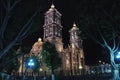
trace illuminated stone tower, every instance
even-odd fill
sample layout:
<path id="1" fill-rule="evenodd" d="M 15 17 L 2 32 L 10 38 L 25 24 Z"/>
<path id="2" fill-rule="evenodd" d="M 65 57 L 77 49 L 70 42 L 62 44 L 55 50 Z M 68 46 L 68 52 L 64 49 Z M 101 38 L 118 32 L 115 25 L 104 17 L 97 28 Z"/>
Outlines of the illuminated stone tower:
<path id="1" fill-rule="evenodd" d="M 42 58 L 41 54 L 42 46 L 44 42 L 48 41 L 55 44 L 55 45 L 60 57 L 62 58 L 62 66 L 59 66 L 61 67 L 57 69 L 59 70 L 63 70 L 66 76 L 68 73 L 68 75 L 81 74 L 82 70 L 85 70 L 86 65 L 85 64 L 84 59 L 84 55 L 82 43 L 82 39 L 79 36 L 80 33 L 79 28 L 78 29 L 76 25 L 74 22 L 72 29 L 71 28 L 69 32 L 70 34 L 70 45 L 68 45 L 68 47 L 63 49 L 62 34 L 62 28 L 63 28 L 61 24 L 61 15 L 57 10 L 53 4 L 52 4 L 50 9 L 45 13 L 45 19 L 43 27 L 44 29 L 44 35 L 43 42 L 42 42 L 40 37 L 36 43 L 35 41 L 35 43 L 32 47 L 31 52 L 30 50 L 30 54 L 27 54 L 22 57 L 24 58 L 23 60 L 21 56 L 20 60 L 19 58 L 20 63 L 21 67 L 20 65 L 19 72 L 22 73 L 20 72 L 25 72 L 24 60 L 27 57 L 30 57 L 32 55 L 38 56 L 40 63 L 41 63 L 40 70 L 44 71 L 48 71 L 49 73 L 49 70 L 47 70 L 46 66 L 42 64 Z"/>
<path id="2" fill-rule="evenodd" d="M 84 54 L 82 44 L 82 39 L 80 39 L 79 35 L 80 37 L 79 33 L 80 35 L 79 27 L 78 29 L 75 23 L 74 23 L 72 28 L 69 32 L 70 34 L 70 38 L 71 52 L 71 68 L 73 71 L 73 75 L 75 73 L 79 73 L 77 71 L 84 68 L 85 65 L 84 60 Z"/>
<path id="3" fill-rule="evenodd" d="M 78 29 L 75 23 L 74 22 L 72 29 L 69 31 L 70 35 L 70 42 L 73 49 L 81 49 L 82 47 L 82 39 L 80 39 L 79 35 L 80 37 L 80 33 L 79 28 Z"/>
<path id="4" fill-rule="evenodd" d="M 56 47 L 58 52 L 61 52 L 63 49 L 62 36 L 62 32 L 61 19 L 61 15 L 56 9 L 54 5 L 52 4 L 50 9 L 45 13 L 45 20 L 43 28 L 44 26 L 44 42 L 47 41 L 49 41 L 55 43 Z"/>

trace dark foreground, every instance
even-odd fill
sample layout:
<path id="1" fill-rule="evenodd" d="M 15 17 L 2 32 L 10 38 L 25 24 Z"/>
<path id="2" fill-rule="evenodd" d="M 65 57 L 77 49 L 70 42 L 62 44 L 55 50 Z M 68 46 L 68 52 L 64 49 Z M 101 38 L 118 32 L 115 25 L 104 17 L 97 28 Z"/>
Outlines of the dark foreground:
<path id="1" fill-rule="evenodd" d="M 56 79 L 54 80 L 111 80 L 112 78 L 112 74 L 98 74 L 92 75 L 94 74 L 90 75 L 85 75 L 79 76 L 81 75 L 77 76 L 78 75 L 72 76 L 62 76 L 62 74 L 58 76 L 55 76 Z M 45 77 L 48 79 L 44 79 L 44 76 L 23 76 L 11 75 L 13 76 L 7 75 L 3 75 L 2 79 L 0 79 L 1 80 L 51 80 L 51 77 L 49 76 Z"/>

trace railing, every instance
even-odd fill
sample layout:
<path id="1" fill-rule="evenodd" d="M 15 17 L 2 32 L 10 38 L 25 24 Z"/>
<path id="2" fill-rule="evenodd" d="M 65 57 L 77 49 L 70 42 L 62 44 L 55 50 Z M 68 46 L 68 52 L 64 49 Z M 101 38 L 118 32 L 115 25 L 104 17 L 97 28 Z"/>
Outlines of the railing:
<path id="1" fill-rule="evenodd" d="M 22 76 L 26 75 L 24 76 L 44 76 L 44 75 L 48 76 L 52 75 L 51 74 L 50 70 L 49 72 L 45 71 L 47 72 L 41 71 L 37 71 L 39 72 L 25 72 L 21 73 L 17 72 L 12 73 L 12 75 Z M 90 73 L 86 73 L 85 71 L 76 71 L 78 70 L 74 71 L 70 70 L 71 71 L 65 70 L 67 71 L 63 70 L 65 71 L 61 70 L 56 70 L 54 71 L 55 75 L 61 75 L 61 74 L 65 76 L 78 75 L 85 75 Z M 73 72 L 74 72 L 74 73 L 73 74 Z"/>
<path id="2" fill-rule="evenodd" d="M 97 75 L 93 74 L 95 75 L 73 75 L 69 76 L 59 75 L 55 75 L 55 79 L 58 80 L 108 80 L 112 79 L 112 74 L 103 74 Z M 44 80 L 44 76 L 26 76 L 24 79 L 27 80 Z M 23 78 L 25 76 L 17 76 L 16 79 L 19 80 L 23 80 Z M 45 80 L 51 80 L 51 76 L 47 76 L 46 78 L 48 78 Z M 15 80 L 15 78 L 13 79 L 11 78 L 10 80 Z"/>
<path id="3" fill-rule="evenodd" d="M 71 71 L 55 71 L 54 74 L 55 72 L 55 76 L 56 80 L 108 80 L 112 79 L 112 73 L 106 73 L 102 74 L 100 73 L 101 74 L 96 73 L 98 74 L 76 74 L 72 75 L 67 73 Z M 7 74 L 4 76 L 2 80 L 44 80 L 44 78 L 45 74 L 47 79 L 45 80 L 51 80 L 51 73 L 49 72 L 44 73 L 46 72 L 35 72 L 37 73 L 29 72 L 30 73 L 27 72 L 25 73 L 15 73 L 11 75 L 7 75 Z M 9 76 L 9 79 L 3 79 L 8 77 L 5 76 Z"/>

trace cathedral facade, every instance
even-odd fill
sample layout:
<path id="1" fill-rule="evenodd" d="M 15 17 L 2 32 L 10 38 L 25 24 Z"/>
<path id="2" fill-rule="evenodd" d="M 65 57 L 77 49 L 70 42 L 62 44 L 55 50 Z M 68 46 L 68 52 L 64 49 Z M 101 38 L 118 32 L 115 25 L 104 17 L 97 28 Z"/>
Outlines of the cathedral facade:
<path id="1" fill-rule="evenodd" d="M 79 27 L 78 29 L 75 23 L 74 23 L 72 28 L 69 30 L 70 38 L 70 44 L 67 49 L 66 47 L 65 49 L 63 48 L 62 35 L 62 30 L 63 26 L 61 24 L 61 15 L 57 10 L 53 4 L 52 4 L 50 9 L 45 13 L 45 19 L 43 29 L 44 27 L 44 38 L 43 40 L 44 42 L 47 41 L 53 42 L 56 46 L 57 52 L 58 50 L 60 57 L 61 55 L 62 61 L 62 69 L 66 71 L 71 71 L 72 74 L 78 73 L 76 72 L 80 69 L 84 69 L 85 68 L 84 55 L 82 43 L 84 41 L 80 38 L 79 33 L 80 35 Z"/>
<path id="2" fill-rule="evenodd" d="M 66 48 L 63 47 L 62 36 L 62 30 L 63 26 L 61 24 L 61 16 L 62 16 L 57 10 L 53 4 L 52 4 L 50 9 L 45 13 L 45 18 L 43 27 L 44 31 L 44 35 L 43 42 L 39 38 L 38 42 L 35 43 L 32 48 L 30 52 L 30 53 L 35 54 L 37 54 L 38 57 L 40 55 L 37 53 L 40 53 L 42 48 L 40 47 L 42 47 L 42 43 L 47 41 L 54 43 L 59 54 L 62 60 L 62 65 L 60 69 L 62 69 L 64 71 L 71 71 L 68 73 L 72 74 L 75 74 L 80 73 L 81 70 L 86 70 L 86 66 L 84 60 L 84 54 L 83 47 L 82 45 L 83 41 L 80 37 L 79 35 L 80 33 L 79 29 L 76 25 L 75 23 L 74 23 L 72 28 L 69 30 L 70 38 L 70 45 Z"/>

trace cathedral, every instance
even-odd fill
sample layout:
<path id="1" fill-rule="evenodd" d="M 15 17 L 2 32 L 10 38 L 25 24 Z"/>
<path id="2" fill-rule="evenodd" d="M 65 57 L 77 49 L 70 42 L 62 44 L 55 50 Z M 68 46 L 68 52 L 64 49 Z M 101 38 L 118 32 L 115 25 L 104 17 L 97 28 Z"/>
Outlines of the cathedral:
<path id="1" fill-rule="evenodd" d="M 72 74 L 76 74 L 79 73 L 84 70 L 85 72 L 86 70 L 86 66 L 84 60 L 84 54 L 83 47 L 82 45 L 83 41 L 80 37 L 80 35 L 79 37 L 80 31 L 78 27 L 77 27 L 75 23 L 73 23 L 73 27 L 69 30 L 70 38 L 70 43 L 68 47 L 66 48 L 63 47 L 62 36 L 63 36 L 62 34 L 62 30 L 63 26 L 61 24 L 61 16 L 62 16 L 57 10 L 53 4 L 52 4 L 50 9 L 46 12 L 44 18 L 45 18 L 44 21 L 43 30 L 44 28 L 44 33 L 43 42 L 42 42 L 40 38 L 38 40 L 32 47 L 31 52 L 30 50 L 30 54 L 33 54 L 37 56 L 40 56 L 40 53 L 42 49 L 42 43 L 48 41 L 54 43 L 59 54 L 62 60 L 62 65 L 60 69 L 62 69 L 64 71 L 71 71 L 68 73 Z M 21 72 L 22 65 L 23 67 L 25 66 L 21 63 L 21 65 L 19 69 L 19 72 Z M 40 58 L 42 58 L 41 56 Z M 21 59 L 19 60 L 21 61 Z M 43 66 L 42 68 L 44 68 Z"/>

